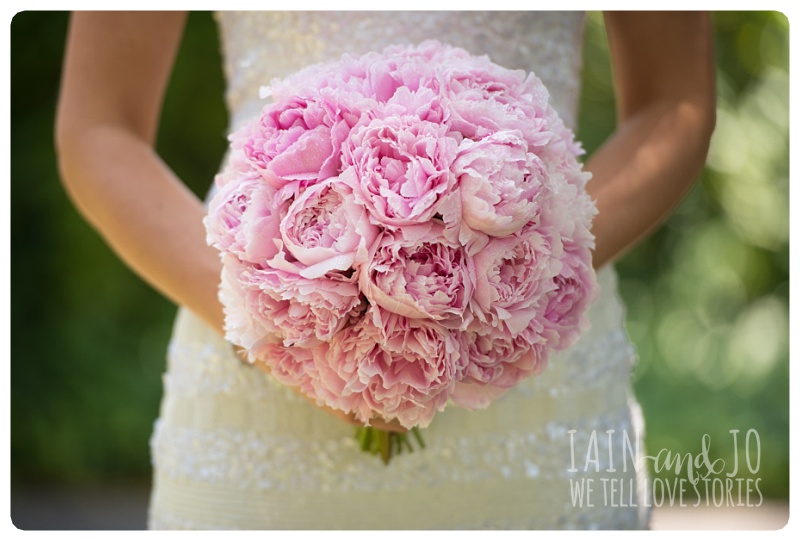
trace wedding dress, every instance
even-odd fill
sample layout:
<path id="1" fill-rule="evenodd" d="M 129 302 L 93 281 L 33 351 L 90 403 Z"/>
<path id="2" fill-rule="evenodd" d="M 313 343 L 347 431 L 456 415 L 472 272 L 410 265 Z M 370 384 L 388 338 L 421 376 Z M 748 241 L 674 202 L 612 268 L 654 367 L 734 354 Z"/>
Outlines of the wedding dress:
<path id="1" fill-rule="evenodd" d="M 630 382 L 635 353 L 623 329 L 623 315 L 612 268 L 598 272 L 602 293 L 588 313 L 592 326 L 574 347 L 552 358 L 545 373 L 523 382 L 485 410 L 471 412 L 451 407 L 438 415 L 424 433 L 426 448 L 394 457 L 389 465 L 357 448 L 351 427 L 307 403 L 256 368 L 242 363 L 227 344 L 186 309 L 180 310 L 169 349 L 163 401 L 152 439 L 154 484 L 149 520 L 151 529 L 405 529 L 638 528 L 647 527 L 646 482 L 642 468 L 634 468 L 641 435 L 638 407 L 631 395 Z M 260 110 L 259 87 L 309 64 L 338 58 L 346 52 L 363 53 L 397 43 L 416 43 L 433 38 L 489 57 L 500 65 L 534 71 L 550 89 L 552 102 L 568 125 L 574 125 L 580 77 L 583 17 L 581 13 L 389 12 L 369 13 L 341 12 L 253 13 L 218 13 L 228 86 L 227 96 L 232 128 Z"/>

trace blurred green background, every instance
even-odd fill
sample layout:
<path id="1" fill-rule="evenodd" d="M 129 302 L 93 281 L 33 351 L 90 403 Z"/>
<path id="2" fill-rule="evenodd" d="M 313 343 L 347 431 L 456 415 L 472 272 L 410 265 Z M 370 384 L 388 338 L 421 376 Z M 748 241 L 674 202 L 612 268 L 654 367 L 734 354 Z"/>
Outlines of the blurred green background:
<path id="1" fill-rule="evenodd" d="M 761 443 L 760 489 L 766 498 L 788 498 L 789 442 L 789 178 L 788 137 L 789 133 L 788 20 L 777 12 L 714 13 L 718 94 L 717 127 L 706 168 L 697 184 L 665 226 L 617 263 L 621 292 L 628 307 L 627 327 L 640 355 L 634 383 L 646 417 L 648 450 L 699 454 L 703 434 L 711 436 L 711 457 L 733 461 L 734 448 L 729 431 L 739 429 L 740 462 L 747 430 L 757 430 Z M 13 482 L 90 482 L 99 480 L 145 478 L 149 475 L 148 439 L 158 410 L 165 353 L 175 309 L 125 268 L 74 210 L 59 183 L 52 141 L 53 122 L 68 14 L 24 11 L 14 17 L 11 27 L 11 271 L 11 470 Z M 208 13 L 192 13 L 167 99 L 158 151 L 197 194 L 205 194 L 225 149 L 226 115 L 222 101 L 223 83 L 214 21 Z M 590 154 L 614 128 L 613 93 L 601 14 L 590 13 L 586 25 L 584 90 L 578 136 Z"/>

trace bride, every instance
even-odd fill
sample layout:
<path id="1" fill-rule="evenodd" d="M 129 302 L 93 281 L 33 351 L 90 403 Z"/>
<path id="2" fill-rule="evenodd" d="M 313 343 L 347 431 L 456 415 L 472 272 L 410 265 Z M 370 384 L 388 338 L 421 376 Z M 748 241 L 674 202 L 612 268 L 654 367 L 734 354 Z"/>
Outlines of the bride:
<path id="1" fill-rule="evenodd" d="M 56 137 L 62 178 L 75 204 L 126 263 L 181 308 L 170 344 L 163 402 L 152 440 L 154 483 L 150 514 L 151 528 L 230 529 L 647 528 L 646 475 L 635 463 L 642 435 L 638 408 L 629 388 L 634 353 L 622 327 L 622 313 L 611 262 L 659 223 L 687 191 L 703 164 L 714 123 L 714 77 L 710 19 L 703 13 L 606 13 L 617 100 L 618 129 L 584 166 L 594 175 L 587 188 L 597 202 L 595 263 L 602 292 L 588 314 L 592 326 L 574 347 L 553 358 L 544 374 L 527 380 L 485 410 L 470 412 L 449 407 L 425 430 L 426 450 L 396 457 L 388 466 L 354 446 L 352 415 L 316 407 L 241 360 L 223 337 L 223 314 L 217 295 L 221 264 L 216 251 L 206 245 L 203 205 L 154 153 L 161 103 L 181 37 L 185 13 L 78 13 L 71 20 L 57 121 Z M 553 105 L 568 125 L 574 126 L 580 77 L 583 14 L 535 12 L 252 12 L 218 14 L 228 85 L 226 96 L 232 128 L 260 110 L 258 87 L 309 64 L 431 38 L 481 54 L 506 67 L 534 71 L 548 87 Z M 396 431 L 396 423 L 375 418 L 373 425 Z"/>

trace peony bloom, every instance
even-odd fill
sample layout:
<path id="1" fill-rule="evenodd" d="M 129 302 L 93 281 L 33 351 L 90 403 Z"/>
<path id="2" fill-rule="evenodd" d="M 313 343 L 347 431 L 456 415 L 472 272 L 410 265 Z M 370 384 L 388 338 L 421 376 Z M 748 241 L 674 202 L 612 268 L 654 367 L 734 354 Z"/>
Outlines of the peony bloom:
<path id="1" fill-rule="evenodd" d="M 546 340 L 536 330 L 535 322 L 517 335 L 492 329 L 484 334 L 473 332 L 463 333 L 464 349 L 468 359 L 463 365 L 464 367 L 452 396 L 454 403 L 460 406 L 472 409 L 483 408 L 525 378 L 541 373 L 547 367 L 548 351 Z"/>
<path id="2" fill-rule="evenodd" d="M 391 312 L 411 318 L 425 318 L 442 322 L 449 326 L 461 327 L 465 325 L 465 318 L 476 279 L 471 260 L 461 246 L 444 238 L 442 225 L 428 224 L 419 226 L 409 226 L 397 231 L 386 231 L 380 238 L 369 261 L 362 269 L 360 275 L 360 288 L 370 302 Z"/>
<path id="3" fill-rule="evenodd" d="M 330 271 L 349 272 L 356 264 L 366 261 L 368 253 L 378 234 L 378 228 L 370 223 L 365 208 L 353 202 L 352 189 L 346 184 L 333 178 L 319 184 L 310 186 L 294 200 L 280 223 L 280 232 L 286 251 L 297 261 L 306 267 L 299 272 L 303 278 L 320 278 Z"/>
<path id="4" fill-rule="evenodd" d="M 333 103 L 320 99 L 293 97 L 267 110 L 257 119 L 234 135 L 232 140 L 235 150 L 240 150 L 253 169 L 259 172 L 266 181 L 280 185 L 294 181 L 316 182 L 336 175 L 339 169 L 339 148 L 350 128 Z"/>
<path id="5" fill-rule="evenodd" d="M 527 144 L 516 131 L 499 131 L 477 142 L 467 139 L 461 142 L 458 156 L 451 167 L 459 185 L 441 206 L 441 214 L 448 227 L 447 236 L 468 247 L 471 255 L 481 249 L 489 240 L 488 236 L 501 237 L 516 233 L 527 223 L 537 218 L 539 211 L 537 200 L 546 180 L 545 166 L 536 155 L 528 152 Z"/>
<path id="6" fill-rule="evenodd" d="M 436 412 L 444 408 L 454 385 L 456 369 L 461 356 L 460 344 L 448 330 L 433 322 L 421 319 L 410 319 L 372 307 L 357 325 L 347 328 L 332 338 L 328 355 L 330 372 L 323 376 L 323 382 L 352 406 L 355 396 L 362 404 L 354 409 L 360 421 L 369 422 L 368 411 L 377 411 L 387 419 L 396 418 L 404 427 L 427 426 Z"/>
<path id="7" fill-rule="evenodd" d="M 585 316 L 586 309 L 597 297 L 599 290 L 591 263 L 591 255 L 588 249 L 570 243 L 565 246 L 562 270 L 553 280 L 554 288 L 546 294 L 546 304 L 543 323 L 552 347 L 562 350 L 574 344 L 589 324 Z"/>
<path id="8" fill-rule="evenodd" d="M 334 272 L 315 278 L 306 278 L 302 274 L 307 267 L 287 260 L 282 251 L 263 269 L 257 269 L 242 275 L 250 288 L 258 288 L 264 307 L 261 316 L 272 321 L 286 345 L 298 345 L 315 348 L 321 342 L 329 341 L 333 335 L 346 325 L 350 319 L 363 309 L 363 302 L 359 294 L 357 276 Z"/>
<path id="9" fill-rule="evenodd" d="M 541 81 L 531 74 L 527 75 L 521 70 L 509 70 L 493 64 L 485 57 L 480 57 L 473 62 L 456 64 L 445 70 L 445 77 L 441 86 L 441 93 L 449 100 L 450 125 L 466 137 L 475 140 L 480 140 L 498 131 L 511 130 L 518 131 L 532 149 L 543 148 L 561 133 L 553 131 L 554 120 L 560 120 L 548 103 L 549 95 Z"/>
<path id="10" fill-rule="evenodd" d="M 249 267 L 230 254 L 223 254 L 223 265 L 219 297 L 224 308 L 225 320 L 225 339 L 243 348 L 251 354 L 268 343 L 281 341 L 280 330 L 268 316 L 275 301 L 263 293 L 258 286 L 254 286 L 248 278 L 250 272 Z"/>
<path id="11" fill-rule="evenodd" d="M 560 271 L 561 262 L 551 257 L 550 243 L 545 237 L 533 229 L 526 229 L 521 234 L 494 239 L 481 251 L 474 256 L 475 270 L 477 279 L 472 304 L 472 310 L 476 318 L 475 327 L 479 322 L 502 331 L 507 330 L 513 334 L 521 333 L 538 314 L 540 297 L 553 288 L 552 279 Z"/>
<path id="12" fill-rule="evenodd" d="M 223 183 L 218 181 L 219 190 L 209 205 L 208 213 L 204 220 L 207 231 L 207 242 L 222 251 L 235 254 L 241 258 L 245 257 L 245 248 L 247 241 L 244 235 L 244 225 L 248 220 L 245 215 L 252 204 L 254 193 L 263 190 L 271 192 L 268 197 L 272 200 L 273 189 L 263 184 L 256 174 L 245 175 L 237 182 L 231 182 Z"/>
<path id="13" fill-rule="evenodd" d="M 315 392 L 314 382 L 319 379 L 318 365 L 323 364 L 327 350 L 327 344 L 322 344 L 313 348 L 307 348 L 291 346 L 285 346 L 279 343 L 268 343 L 251 354 L 256 364 L 270 373 L 276 380 L 285 385 L 296 389 L 307 396 L 312 396 Z M 269 364 L 265 363 L 262 359 L 269 359 Z"/>
<path id="14" fill-rule="evenodd" d="M 343 144 L 343 171 L 341 178 L 351 184 L 356 202 L 366 207 L 374 224 L 393 228 L 428 222 L 436 214 L 441 198 L 453 188 L 455 178 L 449 169 L 456 156 L 458 145 L 456 140 L 447 136 L 448 128 L 440 124 L 420 120 L 415 114 L 373 119 L 355 127 L 350 136 Z"/>

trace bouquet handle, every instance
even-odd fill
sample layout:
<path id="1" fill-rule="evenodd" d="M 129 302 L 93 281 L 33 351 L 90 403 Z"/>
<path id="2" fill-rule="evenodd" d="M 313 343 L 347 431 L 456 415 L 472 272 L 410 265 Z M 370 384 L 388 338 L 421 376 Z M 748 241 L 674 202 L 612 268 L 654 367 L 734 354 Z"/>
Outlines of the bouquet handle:
<path id="1" fill-rule="evenodd" d="M 355 436 L 359 443 L 360 449 L 365 452 L 375 455 L 380 455 L 384 463 L 388 465 L 393 455 L 398 455 L 405 451 L 410 452 L 414 452 L 411 435 L 421 449 L 425 448 L 424 440 L 418 427 L 413 427 L 407 432 L 392 432 L 368 426 L 356 427 Z"/>

